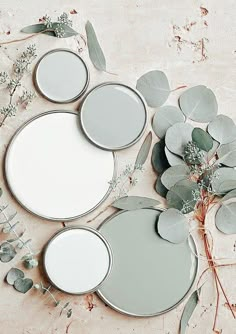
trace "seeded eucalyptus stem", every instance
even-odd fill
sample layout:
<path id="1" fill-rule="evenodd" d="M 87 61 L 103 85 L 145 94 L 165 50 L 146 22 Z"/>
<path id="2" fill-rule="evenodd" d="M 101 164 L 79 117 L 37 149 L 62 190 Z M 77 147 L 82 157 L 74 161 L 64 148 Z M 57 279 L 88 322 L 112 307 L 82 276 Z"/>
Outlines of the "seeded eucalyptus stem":
<path id="1" fill-rule="evenodd" d="M 142 166 L 135 167 L 135 166 L 131 169 L 130 170 L 131 166 L 127 165 L 124 171 L 116 178 L 109 182 L 112 190 L 114 192 L 118 190 L 118 191 L 117 195 L 115 199 L 119 198 L 123 196 L 127 196 L 127 194 L 131 187 L 135 186 L 137 184 L 138 180 L 134 178 L 135 173 L 138 171 L 143 171 L 143 170 Z M 90 223 L 94 221 L 109 209 L 112 205 L 114 201 L 114 197 L 107 206 L 102 210 L 94 217 L 90 220 L 86 223 Z M 128 183 L 129 187 L 129 189 L 125 188 L 127 183 Z"/>
<path id="2" fill-rule="evenodd" d="M 35 93 L 24 90 L 22 96 L 19 96 L 19 101 L 13 104 L 13 99 L 16 92 L 17 88 L 21 86 L 21 81 L 23 77 L 28 70 L 29 66 L 36 57 L 36 50 L 35 45 L 29 45 L 26 49 L 13 64 L 13 76 L 10 78 L 6 72 L 0 72 L 1 79 L 0 84 L 7 84 L 6 88 L 8 89 L 9 93 L 9 102 L 7 106 L 0 108 L 0 113 L 4 115 L 0 123 L 1 128 L 4 124 L 6 119 L 11 116 L 15 115 L 17 111 L 17 106 L 20 104 L 27 106 L 32 101 L 35 96 Z"/>
<path id="3" fill-rule="evenodd" d="M 70 318 L 72 314 L 72 309 L 70 308 L 68 308 L 70 303 L 69 302 L 65 302 L 67 303 L 63 305 L 60 304 L 60 300 L 57 300 L 53 293 L 50 291 L 51 287 L 51 285 L 47 287 L 44 286 L 42 282 L 38 283 L 40 284 L 35 284 L 34 287 L 36 290 L 40 290 L 43 294 L 47 293 L 52 300 L 53 300 L 55 307 L 60 306 L 61 310 L 60 312 L 60 316 L 62 315 L 63 311 L 66 311 L 66 314 L 68 318 Z"/>
<path id="4" fill-rule="evenodd" d="M 10 94 L 9 105 L 10 105 L 12 104 L 13 96 L 15 93 L 17 86 L 15 86 L 15 88 L 13 90 Z M 5 121 L 9 115 L 10 111 L 8 111 L 4 116 L 0 124 L 0 127 L 2 127 Z"/>

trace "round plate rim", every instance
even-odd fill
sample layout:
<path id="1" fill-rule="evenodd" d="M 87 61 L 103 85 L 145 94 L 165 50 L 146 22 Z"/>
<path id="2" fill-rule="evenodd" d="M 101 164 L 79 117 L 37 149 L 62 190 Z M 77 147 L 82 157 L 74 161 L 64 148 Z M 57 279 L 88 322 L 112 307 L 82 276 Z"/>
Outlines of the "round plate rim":
<path id="1" fill-rule="evenodd" d="M 52 217 L 44 215 L 41 215 L 34 212 L 28 208 L 18 199 L 13 190 L 8 180 L 7 166 L 8 162 L 8 153 L 10 152 L 11 148 L 21 131 L 29 124 L 37 119 L 51 114 L 62 113 L 72 114 L 76 116 L 77 116 L 77 112 L 68 110 L 50 110 L 52 111 L 47 111 L 33 117 L 27 121 L 17 129 L 10 140 L 9 144 L 7 146 L 4 157 L 4 160 L 3 165 L 4 163 L 3 172 L 5 181 L 10 192 L 16 201 L 28 212 L 39 218 L 43 219 L 57 222 L 66 221 L 72 221 L 87 215 L 88 214 L 92 212 L 97 208 L 107 199 L 110 194 L 112 190 L 109 186 L 108 190 L 101 200 L 92 208 L 85 212 L 76 216 L 72 217 L 62 218 L 64 217 L 58 218 Z M 113 178 L 115 178 L 117 173 L 117 156 L 115 152 L 111 152 L 113 153 L 114 167 L 113 174 Z"/>
<path id="2" fill-rule="evenodd" d="M 73 226 L 65 227 L 61 229 L 55 233 L 53 235 L 48 241 L 43 250 L 43 258 L 42 256 L 43 263 L 43 268 L 49 282 L 56 288 L 61 291 L 70 295 L 82 295 L 95 292 L 99 288 L 109 275 L 111 271 L 113 262 L 113 256 L 111 247 L 109 243 L 103 235 L 96 229 L 91 227 L 83 226 L 85 225 L 82 225 L 78 226 Z M 88 290 L 84 292 L 76 293 L 67 291 L 62 289 L 55 284 L 50 278 L 46 269 L 45 263 L 46 253 L 51 243 L 56 237 L 65 232 L 71 230 L 78 230 L 76 229 L 89 231 L 93 233 L 100 238 L 105 245 L 108 252 L 109 258 L 109 264 L 108 269 L 106 274 L 102 280 L 97 286 L 92 289 Z"/>
<path id="3" fill-rule="evenodd" d="M 79 109 L 79 115 L 82 128 L 83 131 L 88 139 L 94 144 L 98 147 L 109 151 L 117 151 L 125 149 L 133 145 L 140 140 L 143 135 L 147 126 L 148 115 L 147 110 L 147 105 L 145 100 L 141 94 L 134 88 L 122 83 L 118 81 L 108 81 L 97 85 L 92 88 L 86 93 L 81 102 L 78 109 Z M 87 97 L 95 90 L 108 85 L 118 85 L 129 89 L 139 97 L 143 105 L 145 114 L 145 121 L 142 130 L 138 136 L 133 141 L 128 144 L 119 147 L 115 147 L 103 145 L 94 140 L 88 133 L 85 128 L 83 120 L 83 115 L 84 111 L 83 107 Z"/>
<path id="4" fill-rule="evenodd" d="M 196 269 L 195 276 L 188 290 L 184 296 L 175 304 L 167 309 L 163 311 L 150 314 L 138 314 L 126 311 L 121 309 L 108 300 L 103 295 L 99 289 L 95 292 L 99 297 L 104 302 L 110 307 L 114 310 L 122 314 L 139 318 L 146 318 L 158 316 L 166 313 L 174 309 L 179 305 L 189 296 L 198 276 L 199 268 L 199 261 L 198 257 L 194 257 L 196 258 Z M 128 210 L 120 210 L 120 211 L 114 214 L 113 214 L 104 220 L 98 227 L 98 231 L 100 231 L 101 227 L 112 219 L 119 215 L 130 211 Z M 149 207 L 145 208 L 139 209 L 137 210 L 145 210 L 147 209 L 156 211 L 161 212 L 165 211 L 167 209 L 157 209 Z M 197 256 L 199 253 L 197 245 L 192 235 L 190 235 L 190 238 L 193 243 L 193 244 L 195 248 Z M 114 263 L 114 258 L 113 261 Z"/>
<path id="5" fill-rule="evenodd" d="M 36 88 L 40 95 L 47 99 L 49 101 L 54 103 L 63 104 L 69 103 L 73 102 L 77 100 L 84 94 L 88 87 L 90 80 L 90 75 L 87 64 L 86 63 L 78 53 L 74 51 L 67 48 L 56 48 L 45 53 L 38 61 L 33 72 L 33 82 Z M 84 87 L 81 92 L 74 97 L 70 99 L 63 101 L 59 101 L 55 99 L 53 99 L 49 97 L 45 94 L 42 91 L 39 86 L 37 78 L 38 69 L 41 62 L 44 58 L 50 54 L 58 52 L 58 51 L 62 51 L 71 53 L 78 57 L 80 59 L 84 66 L 86 71 L 86 82 Z"/>

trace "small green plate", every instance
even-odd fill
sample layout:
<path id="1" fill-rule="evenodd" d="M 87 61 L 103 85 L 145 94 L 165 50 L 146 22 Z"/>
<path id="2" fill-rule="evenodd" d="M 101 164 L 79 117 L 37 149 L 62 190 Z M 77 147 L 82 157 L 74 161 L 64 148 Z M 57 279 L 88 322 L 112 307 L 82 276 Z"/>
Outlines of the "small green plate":
<path id="1" fill-rule="evenodd" d="M 129 147 L 138 141 L 141 137 L 145 129 L 147 120 L 147 112 L 144 100 L 136 90 L 128 86 L 119 83 L 107 82 L 93 88 L 85 97 L 80 108 L 80 117 L 83 130 L 87 137 L 97 146 L 107 150 L 120 150 Z"/>
<path id="2" fill-rule="evenodd" d="M 197 252 L 194 240 L 190 238 L 191 250 L 188 241 L 181 244 L 174 244 L 162 239 L 156 232 L 156 228 L 160 211 L 153 209 L 143 209 L 132 211 L 123 211 L 111 217 L 100 226 L 99 230 L 109 243 L 111 247 L 113 255 L 113 266 L 109 276 L 98 290 L 98 295 L 110 306 L 119 312 L 134 316 L 143 317 L 158 315 L 168 311 L 177 306 L 184 298 L 188 293 L 194 282 L 197 272 L 198 264 L 198 260 L 195 255 Z"/>

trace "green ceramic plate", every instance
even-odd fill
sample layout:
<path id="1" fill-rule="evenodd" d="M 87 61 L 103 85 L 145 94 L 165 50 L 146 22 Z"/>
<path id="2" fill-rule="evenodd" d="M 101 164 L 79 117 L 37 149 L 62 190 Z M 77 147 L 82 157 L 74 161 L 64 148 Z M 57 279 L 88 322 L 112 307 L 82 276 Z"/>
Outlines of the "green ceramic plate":
<path id="1" fill-rule="evenodd" d="M 86 95 L 80 108 L 80 115 L 82 127 L 87 137 L 95 144 L 103 149 L 112 150 L 118 150 L 126 148 L 134 144 L 142 135 L 146 126 L 147 114 L 145 103 L 140 94 L 135 90 L 124 84 L 108 82 L 95 87 Z"/>
<path id="2" fill-rule="evenodd" d="M 154 209 L 142 209 L 133 211 L 123 211 L 111 217 L 102 224 L 99 229 L 109 243 L 111 247 L 113 255 L 113 267 L 109 277 L 103 283 L 98 292 L 99 296 L 111 307 L 120 312 L 130 315 L 144 317 L 158 315 L 168 311 L 178 305 L 188 293 L 195 279 L 198 266 L 198 260 L 193 254 L 197 252 L 194 240 L 190 240 L 192 251 L 187 241 L 181 244 L 173 244 L 160 238 L 156 231 L 156 228 L 160 212 Z"/>

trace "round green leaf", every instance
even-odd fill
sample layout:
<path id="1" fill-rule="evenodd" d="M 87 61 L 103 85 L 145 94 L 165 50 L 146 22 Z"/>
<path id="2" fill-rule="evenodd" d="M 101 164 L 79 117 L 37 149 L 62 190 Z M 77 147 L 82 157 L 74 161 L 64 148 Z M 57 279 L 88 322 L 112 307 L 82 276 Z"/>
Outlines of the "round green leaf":
<path id="1" fill-rule="evenodd" d="M 0 247 L 0 261 L 5 263 L 8 262 L 9 262 L 15 257 L 16 253 L 15 249 L 11 244 L 7 242 L 3 242 Z"/>
<path id="2" fill-rule="evenodd" d="M 192 134 L 192 139 L 200 149 L 206 152 L 209 152 L 213 147 L 213 140 L 211 136 L 206 132 L 200 128 L 194 128 Z"/>
<path id="3" fill-rule="evenodd" d="M 216 227 L 222 232 L 226 234 L 235 234 L 236 232 L 236 203 L 231 203 L 226 205 L 222 204 L 222 205 L 218 210 L 216 214 Z"/>
<path id="4" fill-rule="evenodd" d="M 169 189 L 174 186 L 177 182 L 181 180 L 188 179 L 190 172 L 189 167 L 186 165 L 178 165 L 170 167 L 162 174 L 161 179 L 162 184 L 168 189 Z"/>
<path id="5" fill-rule="evenodd" d="M 222 199 L 222 201 L 226 201 L 230 199 L 236 198 L 236 189 L 235 189 L 231 191 L 226 194 Z"/>
<path id="6" fill-rule="evenodd" d="M 236 127 L 232 119 L 224 115 L 218 115 L 208 126 L 208 133 L 217 141 L 221 144 L 226 144 L 236 140 Z"/>
<path id="7" fill-rule="evenodd" d="M 216 117 L 218 109 L 216 98 L 213 92 L 205 86 L 201 85 L 190 88 L 184 92 L 180 97 L 179 101 L 180 107 L 186 117 L 197 122 L 206 123 L 212 121 Z"/>
<path id="8" fill-rule="evenodd" d="M 153 124 L 152 124 L 154 132 L 159 138 L 164 138 L 165 135 L 168 128 L 177 123 L 182 123 L 186 120 L 183 114 L 180 110 L 180 109 L 174 106 L 171 106 L 167 105 L 169 106 L 164 106 L 159 109 L 155 114 L 153 120 Z"/>
<path id="9" fill-rule="evenodd" d="M 155 70 L 146 73 L 138 79 L 136 87 L 139 92 L 143 95 L 147 103 L 150 107 L 159 107 L 164 104 L 168 97 L 170 93 L 170 88 L 168 80 L 166 76 L 162 71 Z"/>
<path id="10" fill-rule="evenodd" d="M 183 156 L 184 154 L 184 149 L 187 143 L 192 140 L 192 134 L 193 128 L 190 124 L 186 123 L 176 123 L 167 130 L 165 140 L 167 148 L 173 153 L 178 154 L 176 155 Z"/>
<path id="11" fill-rule="evenodd" d="M 32 288 L 33 284 L 33 283 L 32 279 L 26 278 L 18 278 L 14 283 L 14 288 L 18 291 L 25 294 L 28 291 Z"/>
<path id="12" fill-rule="evenodd" d="M 188 235 L 188 231 L 189 231 L 187 222 L 188 222 L 187 218 L 178 210 L 173 208 L 170 208 L 160 214 L 158 218 L 157 227 L 158 232 L 161 237 L 166 240 L 170 242 L 178 244 L 183 242 L 187 239 Z"/>
<path id="13" fill-rule="evenodd" d="M 236 188 L 236 171 L 235 169 L 223 167 L 218 169 L 214 172 L 212 182 L 211 181 L 212 186 L 212 190 L 217 194 L 224 194 Z"/>
<path id="14" fill-rule="evenodd" d="M 155 189 L 158 194 L 164 198 L 165 198 L 168 191 L 168 189 L 162 184 L 161 180 L 161 176 L 159 176 L 156 181 L 155 185 Z"/>
<path id="15" fill-rule="evenodd" d="M 151 157 L 153 167 L 158 174 L 159 172 L 159 174 L 166 170 L 169 166 L 165 153 L 165 144 L 164 140 L 161 140 L 155 144 L 153 148 L 152 155 L 152 159 Z"/>
<path id="16" fill-rule="evenodd" d="M 193 193 L 198 190 L 198 186 L 195 182 L 188 180 L 182 180 L 178 182 L 172 187 L 171 187 L 167 194 L 167 203 L 169 208 L 175 208 L 181 211 L 185 207 L 184 213 L 188 213 L 194 210 L 196 203 Z"/>
<path id="17" fill-rule="evenodd" d="M 219 158 L 218 163 L 221 163 L 229 167 L 236 167 L 236 141 L 234 141 L 234 142 L 222 145 L 221 145 L 217 151 L 217 154 Z"/>
<path id="18" fill-rule="evenodd" d="M 166 157 L 170 165 L 170 166 L 174 166 L 182 164 L 185 165 L 185 163 L 183 159 L 177 155 L 176 155 L 173 153 L 169 151 L 167 147 L 165 147 L 165 151 Z"/>
<path id="19" fill-rule="evenodd" d="M 14 282 L 19 278 L 24 278 L 24 273 L 22 271 L 17 268 L 11 268 L 6 277 L 6 280 L 8 284 L 13 285 L 14 285 Z"/>

